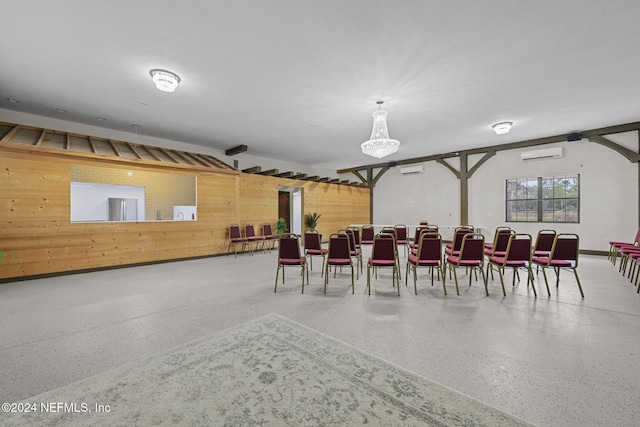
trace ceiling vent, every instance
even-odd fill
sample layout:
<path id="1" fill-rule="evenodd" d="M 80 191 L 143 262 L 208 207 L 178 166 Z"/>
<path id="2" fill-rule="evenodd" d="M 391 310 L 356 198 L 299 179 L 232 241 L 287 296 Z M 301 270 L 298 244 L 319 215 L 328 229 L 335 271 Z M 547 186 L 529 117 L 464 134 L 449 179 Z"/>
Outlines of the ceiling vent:
<path id="1" fill-rule="evenodd" d="M 416 166 L 401 168 L 400 171 L 402 175 L 406 175 L 419 174 L 424 173 L 424 169 L 422 165 L 418 166 Z"/>
<path id="2" fill-rule="evenodd" d="M 562 147 L 552 147 L 554 148 L 549 148 L 537 150 L 521 152 L 521 160 L 526 161 L 538 159 L 542 159 L 559 158 L 563 156 L 563 152 Z"/>

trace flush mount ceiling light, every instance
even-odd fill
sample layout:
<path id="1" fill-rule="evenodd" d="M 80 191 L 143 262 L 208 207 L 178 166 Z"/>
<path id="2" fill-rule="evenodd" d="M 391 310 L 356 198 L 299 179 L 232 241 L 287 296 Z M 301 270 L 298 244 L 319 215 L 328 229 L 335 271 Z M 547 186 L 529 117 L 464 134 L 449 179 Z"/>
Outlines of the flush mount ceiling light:
<path id="1" fill-rule="evenodd" d="M 389 137 L 386 120 L 387 112 L 380 108 L 384 101 L 379 101 L 377 101 L 378 109 L 372 113 L 374 119 L 373 123 L 373 127 L 370 139 L 361 144 L 361 149 L 364 154 L 378 158 L 382 158 L 388 155 L 395 153 L 398 149 L 400 144 L 398 140 L 390 139 Z"/>
<path id="2" fill-rule="evenodd" d="M 509 132 L 513 124 L 513 122 L 503 122 L 492 125 L 492 127 L 496 134 L 500 135 L 501 134 L 505 134 Z"/>
<path id="3" fill-rule="evenodd" d="M 150 74 L 157 88 L 158 89 L 165 92 L 174 92 L 181 80 L 179 76 L 174 73 L 170 71 L 159 69 L 150 69 Z"/>

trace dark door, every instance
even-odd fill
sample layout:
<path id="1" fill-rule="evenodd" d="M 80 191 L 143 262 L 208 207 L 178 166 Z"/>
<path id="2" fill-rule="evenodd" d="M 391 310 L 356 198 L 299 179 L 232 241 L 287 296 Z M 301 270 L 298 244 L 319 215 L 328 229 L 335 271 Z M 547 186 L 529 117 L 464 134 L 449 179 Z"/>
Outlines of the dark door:
<path id="1" fill-rule="evenodd" d="M 279 191 L 279 201 L 278 205 L 279 213 L 278 212 L 279 218 L 284 218 L 287 227 L 287 231 L 290 232 L 291 228 L 290 217 L 290 213 L 291 209 L 290 204 L 290 193 L 285 191 Z"/>

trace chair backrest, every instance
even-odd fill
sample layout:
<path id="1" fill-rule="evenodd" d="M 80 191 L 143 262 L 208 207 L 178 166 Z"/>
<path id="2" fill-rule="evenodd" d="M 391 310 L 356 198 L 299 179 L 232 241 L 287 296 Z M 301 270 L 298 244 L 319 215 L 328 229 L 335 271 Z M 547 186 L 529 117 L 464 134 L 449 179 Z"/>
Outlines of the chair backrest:
<path id="1" fill-rule="evenodd" d="M 541 229 L 538 233 L 536 240 L 536 242 L 534 247 L 534 251 L 541 251 L 550 252 L 556 237 L 556 231 L 548 229 Z"/>
<path id="2" fill-rule="evenodd" d="M 354 251 L 356 250 L 356 246 L 355 233 L 352 229 L 349 229 L 345 230 L 345 234 L 346 234 L 349 240 L 349 243 L 350 251 Z"/>
<path id="3" fill-rule="evenodd" d="M 495 234 L 492 249 L 493 251 L 500 252 L 506 251 L 509 242 L 512 235 L 516 234 L 515 231 L 509 228 L 510 229 L 505 229 L 497 230 Z"/>
<path id="4" fill-rule="evenodd" d="M 305 232 L 304 239 L 304 243 L 305 249 L 312 249 L 319 250 L 321 249 L 321 245 L 318 231 L 314 230 L 313 231 L 309 230 Z"/>
<path id="5" fill-rule="evenodd" d="M 386 233 L 380 233 L 382 234 L 377 234 L 374 238 L 371 257 L 372 260 L 395 260 L 396 258 L 397 244 L 396 246 L 394 235 Z"/>
<path id="6" fill-rule="evenodd" d="M 529 234 L 510 234 L 506 251 L 505 259 L 509 261 L 531 261 L 531 245 L 532 239 Z"/>
<path id="7" fill-rule="evenodd" d="M 253 224 L 246 224 L 244 229 L 245 231 L 245 237 L 248 238 L 255 237 L 255 232 Z"/>
<path id="8" fill-rule="evenodd" d="M 425 228 L 428 232 L 437 233 L 439 233 L 439 229 L 437 225 L 426 225 Z"/>
<path id="9" fill-rule="evenodd" d="M 440 234 L 436 233 L 423 232 L 420 236 L 418 251 L 417 256 L 419 260 L 442 260 L 442 238 Z"/>
<path id="10" fill-rule="evenodd" d="M 362 232 L 361 241 L 370 242 L 372 242 L 375 234 L 374 231 L 374 227 L 371 225 L 363 225 L 362 230 Z"/>
<path id="11" fill-rule="evenodd" d="M 556 236 L 551 252 L 550 259 L 553 260 L 558 260 L 573 261 L 577 267 L 579 247 L 579 238 L 577 234 L 569 233 L 561 233 Z"/>
<path id="12" fill-rule="evenodd" d="M 472 230 L 466 227 L 459 227 L 455 229 L 454 234 L 454 239 L 452 243 L 452 250 L 454 251 L 458 251 L 461 249 L 463 238 L 468 234 L 472 232 Z"/>
<path id="13" fill-rule="evenodd" d="M 301 259 L 300 251 L 300 247 L 298 235 L 286 233 L 281 236 L 279 240 L 278 251 L 278 259 Z"/>
<path id="14" fill-rule="evenodd" d="M 348 235 L 340 233 L 335 233 L 330 235 L 329 242 L 327 257 L 329 259 L 351 259 L 351 254 L 350 243 Z"/>
<path id="15" fill-rule="evenodd" d="M 229 226 L 229 235 L 230 239 L 237 239 L 242 238 L 242 237 L 239 225 L 235 224 Z"/>
<path id="16" fill-rule="evenodd" d="M 462 243 L 460 251 L 459 259 L 467 261 L 470 260 L 475 260 L 479 261 L 483 264 L 484 254 L 484 237 L 480 234 L 468 233 L 463 236 Z"/>
<path id="17" fill-rule="evenodd" d="M 429 224 L 428 220 L 420 220 L 419 223 L 420 226 L 427 226 Z"/>
<path id="18" fill-rule="evenodd" d="M 398 224 L 400 225 L 395 225 L 394 228 L 396 232 L 396 237 L 397 241 L 406 241 L 408 236 L 407 235 L 407 230 L 408 230 L 406 225 L 402 225 Z"/>
<path id="19" fill-rule="evenodd" d="M 360 228 L 356 227 L 348 227 L 348 230 L 351 230 L 353 233 L 354 238 L 356 247 L 357 246 L 359 246 L 361 242 L 360 239 Z"/>
<path id="20" fill-rule="evenodd" d="M 269 237 L 273 236 L 273 232 L 272 229 L 271 224 L 267 223 L 263 223 L 265 224 L 262 224 L 262 230 L 263 236 L 268 237 Z"/>

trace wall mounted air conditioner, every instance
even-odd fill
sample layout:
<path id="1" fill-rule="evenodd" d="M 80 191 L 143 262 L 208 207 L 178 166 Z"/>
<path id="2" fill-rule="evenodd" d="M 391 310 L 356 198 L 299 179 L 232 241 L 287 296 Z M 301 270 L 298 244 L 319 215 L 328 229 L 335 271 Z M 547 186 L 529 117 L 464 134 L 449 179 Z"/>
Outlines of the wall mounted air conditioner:
<path id="1" fill-rule="evenodd" d="M 563 156 L 563 151 L 562 147 L 554 147 L 552 148 L 548 148 L 537 150 L 527 151 L 521 152 L 521 160 L 526 161 L 537 159 L 542 159 L 559 158 Z"/>
<path id="2" fill-rule="evenodd" d="M 414 166 L 402 168 L 400 170 L 401 174 L 404 175 L 419 174 L 424 173 L 424 169 L 422 165 L 418 166 Z"/>

